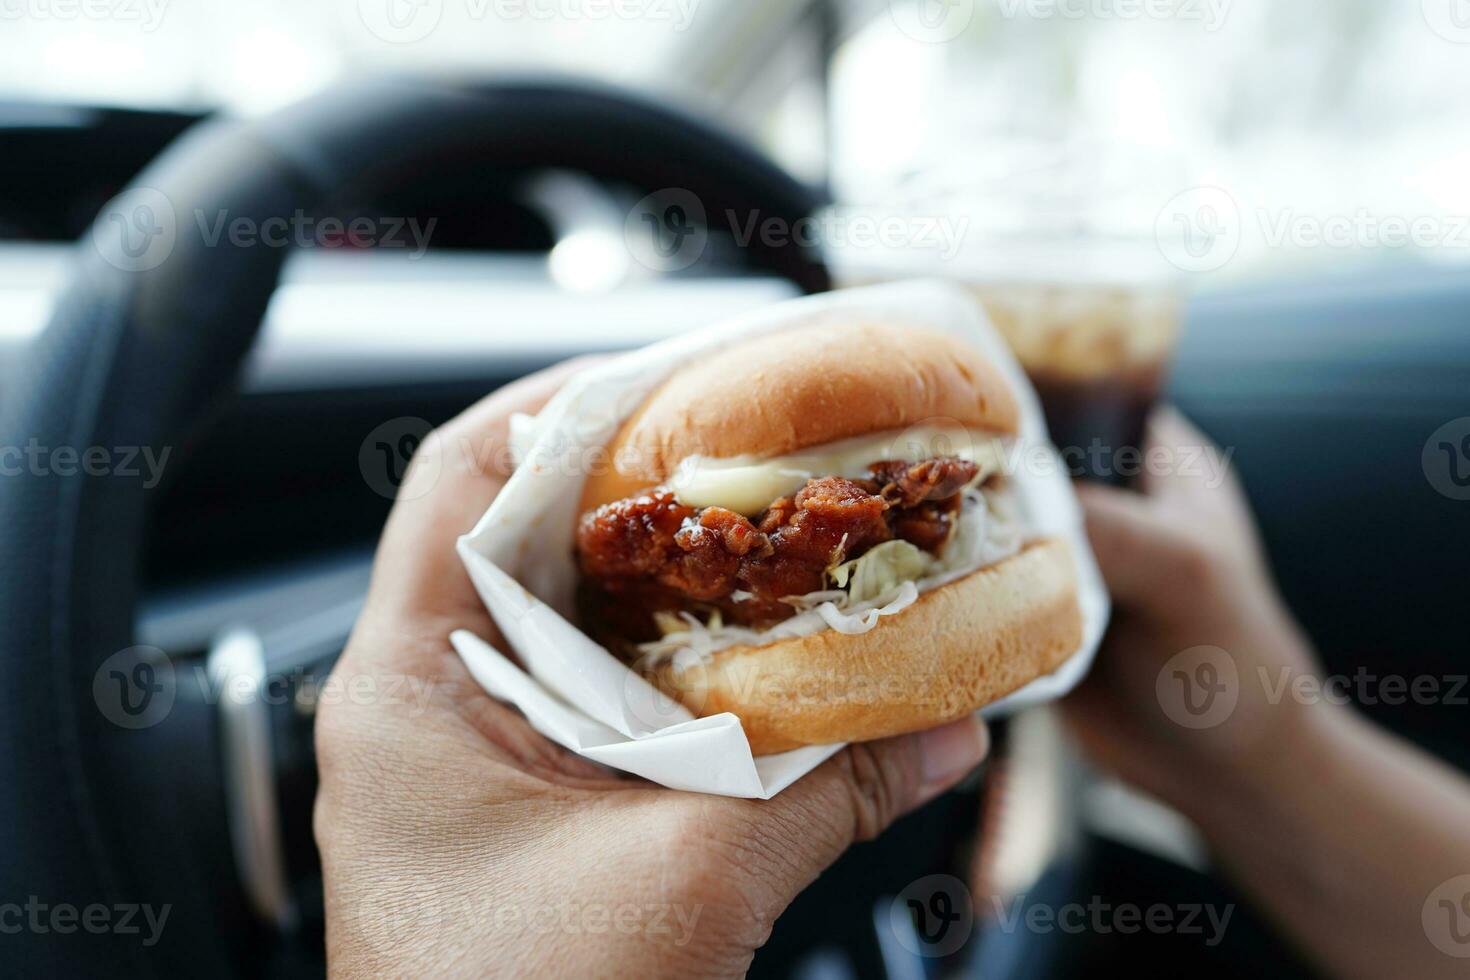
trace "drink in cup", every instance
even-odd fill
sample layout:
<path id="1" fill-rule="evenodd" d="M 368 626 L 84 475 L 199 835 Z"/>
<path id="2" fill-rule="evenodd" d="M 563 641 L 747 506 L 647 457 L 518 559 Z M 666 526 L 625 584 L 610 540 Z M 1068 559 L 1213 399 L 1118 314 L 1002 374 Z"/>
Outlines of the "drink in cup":
<path id="1" fill-rule="evenodd" d="M 1072 475 L 1118 484 L 1128 483 L 1143 470 L 1142 444 L 1147 416 L 1162 393 L 1179 334 L 1183 308 L 1181 283 L 1152 238 L 1119 236 L 1086 238 L 1037 234 L 1033 233 L 968 242 L 958 254 L 942 262 L 921 253 L 839 253 L 831 257 L 836 280 L 843 285 L 862 285 L 908 278 L 936 276 L 953 280 L 975 296 L 1012 349 L 1039 394 L 1052 440 Z"/>
<path id="2" fill-rule="evenodd" d="M 1146 418 L 1161 394 L 1179 332 L 1182 302 L 1181 292 L 1169 283 L 1001 282 L 968 284 L 1027 372 L 1041 400 L 1052 440 L 1073 475 L 1124 484 L 1139 473 Z"/>

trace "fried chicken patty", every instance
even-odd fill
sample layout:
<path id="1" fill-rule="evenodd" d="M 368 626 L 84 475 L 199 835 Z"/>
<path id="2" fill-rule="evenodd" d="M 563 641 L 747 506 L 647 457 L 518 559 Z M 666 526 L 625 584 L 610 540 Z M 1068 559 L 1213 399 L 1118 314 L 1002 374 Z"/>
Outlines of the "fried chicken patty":
<path id="1" fill-rule="evenodd" d="M 884 461 L 870 465 L 870 480 L 831 476 L 809 480 L 795 495 L 776 499 L 756 521 L 721 507 L 695 508 L 679 503 L 672 492 L 661 486 L 584 513 L 576 532 L 577 555 L 584 578 L 580 599 L 583 613 L 598 633 L 633 641 L 657 638 L 653 612 L 719 609 L 727 623 L 761 628 L 789 617 L 794 609 L 782 599 L 822 590 L 827 568 L 861 555 L 873 546 L 898 537 L 934 554 L 947 540 L 963 488 L 977 476 L 976 463 L 953 457 L 937 457 L 915 463 Z"/>

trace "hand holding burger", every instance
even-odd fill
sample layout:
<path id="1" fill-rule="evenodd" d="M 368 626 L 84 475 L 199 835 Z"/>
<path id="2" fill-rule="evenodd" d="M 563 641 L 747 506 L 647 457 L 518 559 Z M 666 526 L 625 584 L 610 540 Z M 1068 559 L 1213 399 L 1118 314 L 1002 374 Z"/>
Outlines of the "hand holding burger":
<path id="1" fill-rule="evenodd" d="M 853 842 L 875 836 L 896 819 L 958 782 L 983 758 L 985 727 L 968 719 L 930 732 L 849 747 L 768 802 L 675 792 L 605 770 L 551 744 L 512 709 L 489 698 L 472 680 L 446 638 L 458 628 L 494 637 L 491 620 L 454 552 L 453 541 L 482 514 L 509 474 L 480 467 L 476 460 L 501 459 L 511 413 L 537 411 L 572 370 L 563 367 L 498 391 L 425 441 L 413 470 L 440 474 L 430 489 L 397 502 L 381 541 L 366 606 L 332 678 L 346 689 L 399 690 L 404 677 L 432 695 L 426 700 L 349 698 L 322 704 L 315 729 L 321 780 L 314 822 L 324 873 L 329 972 L 335 976 L 591 975 L 652 977 L 741 975 L 786 904 Z"/>

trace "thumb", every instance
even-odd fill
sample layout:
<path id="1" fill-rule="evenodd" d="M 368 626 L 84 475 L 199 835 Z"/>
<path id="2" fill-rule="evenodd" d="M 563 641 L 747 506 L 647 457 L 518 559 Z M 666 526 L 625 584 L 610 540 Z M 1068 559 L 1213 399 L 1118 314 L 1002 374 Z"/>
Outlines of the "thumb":
<path id="1" fill-rule="evenodd" d="M 872 742 L 852 744 L 762 807 L 763 830 L 785 843 L 787 860 L 780 872 L 786 902 L 802 890 L 854 843 L 873 839 L 897 819 L 952 788 L 984 760 L 989 748 L 988 728 L 977 714 L 929 731 Z"/>
<path id="2" fill-rule="evenodd" d="M 1088 484 L 1075 487 L 1085 515 L 1088 538 L 1102 575 L 1115 599 L 1126 604 L 1146 605 L 1160 601 L 1159 586 L 1161 582 L 1181 584 L 1194 580 L 1196 567 L 1203 557 L 1196 546 L 1165 517 L 1155 500 L 1130 491 Z"/>

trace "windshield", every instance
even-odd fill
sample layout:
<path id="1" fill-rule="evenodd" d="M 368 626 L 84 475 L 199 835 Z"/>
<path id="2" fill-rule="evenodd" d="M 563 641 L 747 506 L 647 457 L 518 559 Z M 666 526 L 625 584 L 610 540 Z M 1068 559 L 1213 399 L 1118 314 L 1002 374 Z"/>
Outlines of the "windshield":
<path id="1" fill-rule="evenodd" d="M 638 83 L 676 69 L 676 55 L 721 17 L 728 0 L 478 0 L 331 0 L 315 2 L 200 0 L 0 0 L 5 58 L 0 58 L 0 91 L 7 95 L 49 100 L 102 101 L 106 104 L 261 112 L 302 97 L 349 73 L 384 69 L 483 72 L 520 68 L 552 69 Z"/>
<path id="2" fill-rule="evenodd" d="M 271 110 L 350 76 L 382 71 L 484 75 L 530 69 L 602 78 L 676 101 L 745 135 L 800 178 L 832 185 L 839 201 L 860 207 L 970 215 L 966 241 L 997 235 L 1005 245 L 1016 228 L 1053 240 L 1081 225 L 1114 237 L 1236 230 L 1229 263 L 1215 280 L 1371 263 L 1458 263 L 1470 259 L 1470 183 L 1470 21 L 1456 15 L 1464 0 L 1346 0 L 1308 5 L 1250 0 L 370 0 L 0 0 L 0 99 L 45 106 L 127 106 L 255 114 Z"/>

